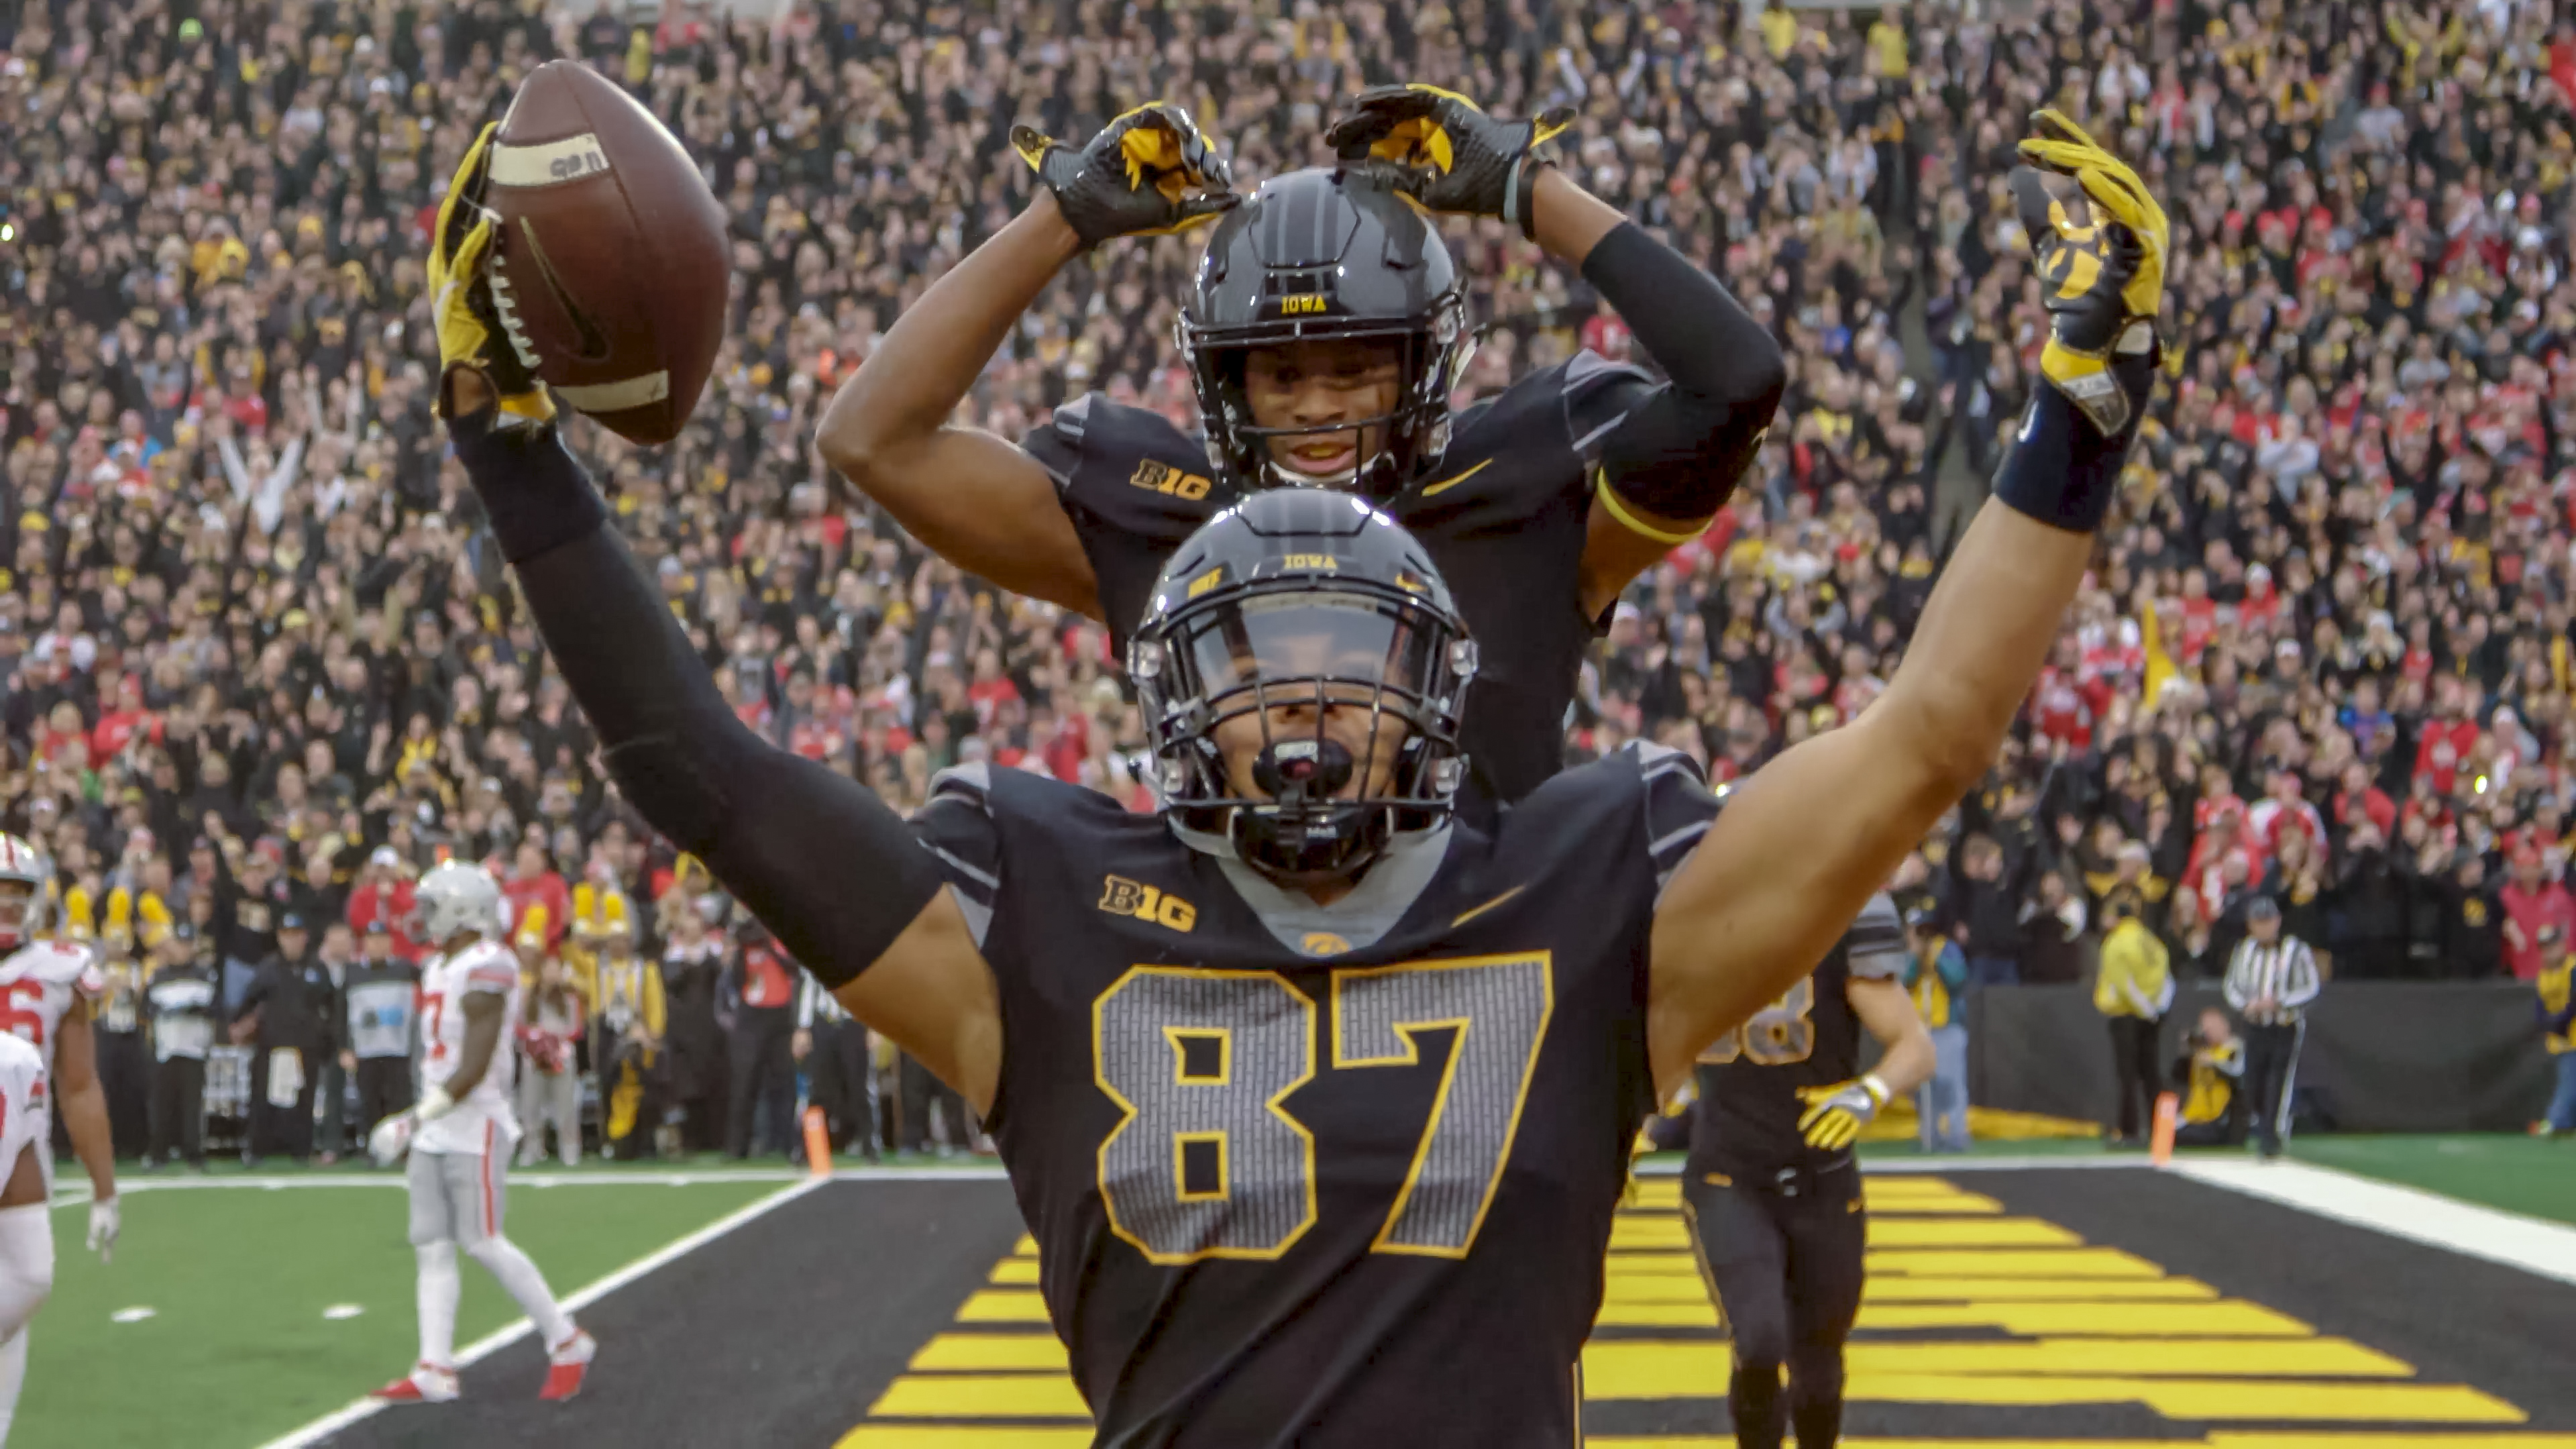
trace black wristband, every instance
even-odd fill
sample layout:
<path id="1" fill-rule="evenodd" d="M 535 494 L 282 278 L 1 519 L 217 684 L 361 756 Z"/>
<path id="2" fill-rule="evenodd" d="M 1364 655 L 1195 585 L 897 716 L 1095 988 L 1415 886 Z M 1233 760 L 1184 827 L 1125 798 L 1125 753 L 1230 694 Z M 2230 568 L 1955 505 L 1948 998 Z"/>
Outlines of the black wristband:
<path id="1" fill-rule="evenodd" d="M 456 453 L 490 518 L 492 531 L 506 561 L 517 564 L 579 539 L 606 524 L 609 515 L 604 502 L 579 465 L 564 448 L 554 425 L 494 427 L 495 410 L 490 409 L 448 422 Z"/>
<path id="2" fill-rule="evenodd" d="M 1526 239 L 1535 241 L 1535 190 L 1538 174 L 1556 164 L 1546 159 L 1525 154 L 1515 159 L 1507 180 L 1504 220 L 1517 228 Z"/>
<path id="3" fill-rule="evenodd" d="M 2106 438 L 2071 400 L 2045 381 L 2039 384 L 2010 450 L 1999 468 L 1992 488 L 1993 496 L 2031 518 L 2059 529 L 2088 534 L 2097 530 L 2111 505 L 2135 429 Z"/>

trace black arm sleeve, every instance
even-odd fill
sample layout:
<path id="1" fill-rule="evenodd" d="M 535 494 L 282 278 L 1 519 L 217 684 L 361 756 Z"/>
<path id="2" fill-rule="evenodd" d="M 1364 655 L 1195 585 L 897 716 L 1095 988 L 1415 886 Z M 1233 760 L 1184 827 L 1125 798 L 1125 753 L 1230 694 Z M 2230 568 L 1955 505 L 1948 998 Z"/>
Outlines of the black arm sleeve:
<path id="1" fill-rule="evenodd" d="M 1628 221 L 1598 242 L 1583 262 L 1583 276 L 1614 309 L 1670 380 L 1634 405 L 1603 445 L 1601 467 L 1622 498 L 1668 519 L 1711 517 L 1724 503 L 1754 456 L 1786 388 L 1785 362 L 1779 344 L 1714 278 Z"/>
<path id="2" fill-rule="evenodd" d="M 938 865 L 900 818 L 862 784 L 763 742 L 738 720 L 623 540 L 609 527 L 595 491 L 550 428 L 495 430 L 479 417 L 458 420 L 453 429 L 459 458 L 487 508 L 549 650 L 601 742 L 610 771 L 629 801 L 655 829 L 694 854 L 825 984 L 838 986 L 863 972 L 930 902 L 942 884 Z"/>

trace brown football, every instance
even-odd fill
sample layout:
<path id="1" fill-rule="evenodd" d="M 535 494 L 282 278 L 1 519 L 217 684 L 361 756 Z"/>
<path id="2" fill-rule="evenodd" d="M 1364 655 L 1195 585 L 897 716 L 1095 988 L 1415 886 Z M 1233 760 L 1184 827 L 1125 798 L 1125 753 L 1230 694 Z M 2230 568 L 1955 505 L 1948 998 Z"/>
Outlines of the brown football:
<path id="1" fill-rule="evenodd" d="M 485 200 L 499 218 L 494 300 L 514 345 L 561 401 L 637 444 L 667 443 L 686 422 L 711 372 L 726 322 L 730 259 L 725 215 L 695 163 L 656 118 L 617 86 L 579 62 L 560 60 L 544 63 L 522 84 L 494 138 Z"/>

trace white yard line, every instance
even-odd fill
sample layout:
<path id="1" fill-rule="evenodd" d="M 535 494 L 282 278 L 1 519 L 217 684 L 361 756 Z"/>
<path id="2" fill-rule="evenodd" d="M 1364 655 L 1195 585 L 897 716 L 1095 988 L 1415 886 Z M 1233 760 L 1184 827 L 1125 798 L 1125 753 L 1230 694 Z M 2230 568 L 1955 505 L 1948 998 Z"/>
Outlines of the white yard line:
<path id="1" fill-rule="evenodd" d="M 826 1180 L 806 1177 L 617 1269 L 561 1300 L 566 1311 L 576 1312 L 621 1287 L 771 1211 L 818 1189 Z M 267 1443 L 261 1449 L 303 1449 L 386 1408 L 382 1401 L 364 1397 Z M 523 1317 L 459 1350 L 455 1365 L 460 1371 L 534 1331 L 532 1323 Z M 598 1180 L 617 1181 L 617 1176 L 602 1174 Z"/>
<path id="2" fill-rule="evenodd" d="M 2027 1155 L 1999 1156 L 1944 1155 L 1895 1158 L 1874 1157 L 1861 1159 L 1861 1168 L 1867 1174 L 1907 1174 L 1942 1175 L 1988 1171 L 2143 1169 L 2152 1165 L 2143 1154 L 2104 1155 L 2099 1157 Z M 1642 1178 L 1679 1176 L 1684 1160 L 1678 1153 L 1669 1159 L 1639 1163 L 1635 1172 Z"/>
<path id="3" fill-rule="evenodd" d="M 807 1181 L 810 1176 L 802 1169 L 784 1167 L 662 1172 L 640 1171 L 511 1171 L 510 1185 L 537 1188 L 613 1186 L 690 1186 L 708 1184 L 769 1182 L 783 1184 Z M 233 1174 L 214 1176 L 126 1177 L 117 1184 L 120 1195 L 171 1190 L 288 1190 L 338 1188 L 405 1188 L 406 1180 L 400 1172 L 389 1171 L 365 1174 Z M 998 1165 L 952 1165 L 837 1169 L 830 1177 L 835 1181 L 935 1181 L 1004 1179 L 1006 1175 Z M 91 1194 L 86 1182 L 61 1184 L 52 1201 L 56 1209 L 88 1203 Z"/>
<path id="4" fill-rule="evenodd" d="M 2576 1285 L 2576 1228 L 2461 1201 L 2435 1193 L 2329 1168 L 2288 1160 L 2260 1162 L 2192 1157 L 2177 1159 L 2171 1170 L 2194 1180 L 2402 1238 Z"/>

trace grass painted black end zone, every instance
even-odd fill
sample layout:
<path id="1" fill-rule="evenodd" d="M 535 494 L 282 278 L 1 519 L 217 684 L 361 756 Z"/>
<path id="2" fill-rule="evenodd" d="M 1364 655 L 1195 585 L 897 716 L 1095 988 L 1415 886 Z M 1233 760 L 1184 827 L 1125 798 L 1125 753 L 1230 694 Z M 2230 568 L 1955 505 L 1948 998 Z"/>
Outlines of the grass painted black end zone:
<path id="1" fill-rule="evenodd" d="M 1977 1172 L 1970 1184 L 2012 1212 L 2047 1218 L 2099 1245 L 2125 1249 L 2176 1273 L 2301 1319 L 2325 1334 L 2344 1337 L 2412 1363 L 2423 1382 L 2468 1384 L 2509 1401 L 2531 1414 L 2526 1430 L 2576 1432 L 2576 1287 L 2172 1175 L 2148 1171 L 2036 1172 Z"/>
<path id="2" fill-rule="evenodd" d="M 1854 1401 L 1845 1404 L 1843 1439 L 1884 1437 L 2010 1441 L 2032 1444 L 2079 1446 L 2090 1439 L 2149 1440 L 2170 1436 L 2180 1445 L 2200 1446 L 2206 1440 L 2198 1428 L 2178 1425 L 2137 1404 L 2018 1406 L 1919 1404 Z M 1723 1397 L 1638 1401 L 1587 1401 L 1582 1416 L 1586 1437 L 1668 1434 L 1714 1436 L 1732 1434 Z"/>
<path id="3" fill-rule="evenodd" d="M 561 1406 L 537 1401 L 545 1360 L 533 1335 L 466 1370 L 458 1403 L 388 1408 L 326 1441 L 350 1449 L 473 1445 L 480 1449 L 579 1449 L 588 1445 L 755 1444 L 783 1449 L 829 1446 L 853 1427 L 923 1343 L 945 1326 L 1024 1230 L 1007 1184 L 995 1181 L 835 1181 L 752 1221 L 610 1294 L 577 1315 L 601 1342 L 600 1356 L 577 1399 Z"/>
<path id="4" fill-rule="evenodd" d="M 531 1449 L 643 1444 L 737 1444 L 824 1449 L 850 1430 L 926 1341 L 946 1328 L 1023 1230 L 1007 1184 L 996 1180 L 837 1182 L 768 1214 L 608 1296 L 580 1316 L 602 1338 L 602 1356 L 581 1399 L 560 1407 L 536 1402 L 543 1355 L 526 1339 L 468 1371 L 460 1404 L 387 1410 L 329 1441 L 343 1446 L 526 1446 Z M 2409 1362 L 2425 1382 L 2468 1383 L 2529 1410 L 2528 1430 L 2576 1431 L 2576 1288 L 2162 1173 L 2036 1170 L 1977 1172 L 1971 1185 L 2014 1213 L 2039 1217 L 2182 1274 Z M 1844 1437 L 2003 1439 L 2074 1445 L 2105 1438 L 2201 1443 L 2207 1426 L 2168 1421 L 2140 1404 L 1981 1406 L 1854 1401 L 1846 1409 Z M 1583 1424 L 1588 1436 L 1726 1432 L 1723 1398 L 1589 1402 Z M 1702 1338 L 1701 1330 L 1604 1331 L 1603 1337 Z M 1944 1330 L 1867 1333 L 1874 1342 L 1961 1335 Z M 2402 1433 L 2402 1426 L 2370 1424 L 2350 1429 Z"/>

